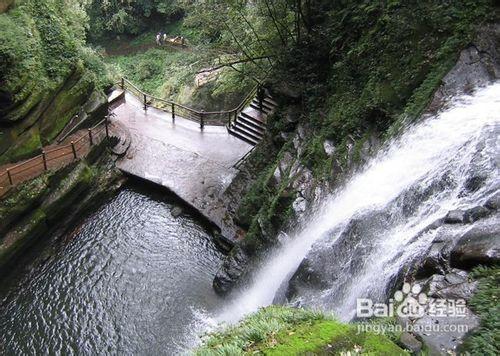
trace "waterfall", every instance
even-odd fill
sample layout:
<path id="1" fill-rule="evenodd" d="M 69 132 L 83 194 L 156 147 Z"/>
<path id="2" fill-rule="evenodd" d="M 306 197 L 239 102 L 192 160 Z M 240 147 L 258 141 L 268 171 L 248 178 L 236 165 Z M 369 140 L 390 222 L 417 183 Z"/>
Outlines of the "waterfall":
<path id="1" fill-rule="evenodd" d="M 315 214 L 263 263 L 252 282 L 246 289 L 239 291 L 225 309 L 216 319 L 231 323 L 263 306 L 271 305 L 280 286 L 288 282 L 306 256 L 313 250 L 320 253 L 329 247 L 334 256 L 326 256 L 325 270 L 329 270 L 335 278 L 329 281 L 326 288 L 294 297 L 304 305 L 331 311 L 344 320 L 351 319 L 356 298 L 370 296 L 384 300 L 387 287 L 403 265 L 413 257 L 426 251 L 433 239 L 433 231 L 426 232 L 425 228 L 452 209 L 469 207 L 483 199 L 486 192 L 498 188 L 498 167 L 495 158 L 499 155 L 498 132 L 500 125 L 500 83 L 495 83 L 469 94 L 452 99 L 443 111 L 408 128 L 405 133 L 390 143 L 371 160 L 363 170 L 325 199 Z M 486 181 L 478 191 L 463 195 L 464 185 L 472 171 L 484 171 Z M 358 228 L 358 235 L 352 232 L 353 226 Z"/>

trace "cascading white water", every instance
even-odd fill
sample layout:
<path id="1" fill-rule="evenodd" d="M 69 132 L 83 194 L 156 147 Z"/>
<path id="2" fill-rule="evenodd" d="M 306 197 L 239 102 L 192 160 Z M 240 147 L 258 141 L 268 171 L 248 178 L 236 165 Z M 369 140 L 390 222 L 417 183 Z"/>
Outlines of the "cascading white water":
<path id="1" fill-rule="evenodd" d="M 292 276 L 313 245 L 321 247 L 321 243 L 332 245 L 353 218 L 374 211 L 388 210 L 392 224 L 376 231 L 369 242 L 361 240 L 360 244 L 369 244 L 369 251 L 364 255 L 355 274 L 346 277 L 342 285 L 341 297 L 333 292 L 339 285 L 307 299 L 305 305 L 325 307 L 325 300 L 329 300 L 326 309 L 330 309 L 345 321 L 352 317 L 353 305 L 357 297 L 365 297 L 364 293 L 380 295 L 390 279 L 411 256 L 423 251 L 428 247 L 433 237 L 431 232 L 415 238 L 421 230 L 450 210 L 466 206 L 479 198 L 481 191 L 465 197 L 458 194 L 465 180 L 465 175 L 472 161 L 476 146 L 482 141 L 485 131 L 498 129 L 500 122 L 500 83 L 495 83 L 485 88 L 479 89 L 471 96 L 461 96 L 451 101 L 448 109 L 409 128 L 405 133 L 377 155 L 363 170 L 325 200 L 314 216 L 263 264 L 249 287 L 239 292 L 221 314 L 216 317 L 218 321 L 231 323 L 239 320 L 243 316 L 271 303 L 282 283 Z M 393 203 L 412 187 L 421 190 L 429 189 L 435 181 L 444 177 L 454 183 L 437 190 L 407 213 L 403 213 L 400 204 Z M 488 178 L 492 182 L 498 179 L 498 171 L 493 171 Z M 490 155 L 495 156 L 499 152 L 497 140 Z M 348 262 L 357 256 L 348 256 L 344 259 Z M 489 156 L 482 164 L 492 163 Z M 342 261 L 330 261 L 331 265 Z"/>

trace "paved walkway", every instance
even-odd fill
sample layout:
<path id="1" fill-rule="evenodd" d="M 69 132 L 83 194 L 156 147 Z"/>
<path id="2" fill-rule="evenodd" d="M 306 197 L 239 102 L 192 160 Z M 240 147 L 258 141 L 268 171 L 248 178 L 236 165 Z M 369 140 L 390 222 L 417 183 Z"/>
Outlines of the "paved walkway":
<path id="1" fill-rule="evenodd" d="M 174 123 L 171 114 L 152 108 L 145 113 L 141 102 L 127 92 L 124 102 L 114 109 L 115 120 L 129 129 L 131 136 L 131 146 L 126 155 L 116 163 L 122 171 L 148 180 L 166 187 L 222 229 L 225 236 L 231 237 L 235 234 L 231 227 L 224 223 L 225 209 L 220 204 L 220 198 L 238 171 L 233 166 L 254 147 L 230 135 L 225 127 L 217 126 L 206 126 L 202 132 L 198 123 L 176 116 Z"/>

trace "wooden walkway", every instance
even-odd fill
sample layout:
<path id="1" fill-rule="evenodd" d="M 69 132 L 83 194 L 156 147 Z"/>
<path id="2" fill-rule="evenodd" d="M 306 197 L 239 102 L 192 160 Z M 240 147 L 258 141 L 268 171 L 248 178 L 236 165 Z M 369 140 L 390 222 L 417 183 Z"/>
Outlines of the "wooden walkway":
<path id="1" fill-rule="evenodd" d="M 91 129 L 83 129 L 69 136 L 62 142 L 44 147 L 41 154 L 29 159 L 11 164 L 0 166 L 0 197 L 4 196 L 10 189 L 26 181 L 37 177 L 48 171 L 55 171 L 64 167 L 75 161 L 87 156 L 92 146 L 101 142 L 106 136 L 106 129 L 103 121 Z"/>

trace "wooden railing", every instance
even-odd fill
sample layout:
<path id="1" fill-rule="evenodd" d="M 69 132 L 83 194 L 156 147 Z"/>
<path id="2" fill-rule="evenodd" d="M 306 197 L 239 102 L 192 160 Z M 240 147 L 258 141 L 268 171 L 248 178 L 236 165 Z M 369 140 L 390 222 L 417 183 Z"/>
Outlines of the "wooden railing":
<path id="1" fill-rule="evenodd" d="M 205 125 L 212 125 L 219 126 L 230 125 L 232 121 L 236 119 L 239 114 L 253 99 L 257 93 L 258 85 L 254 86 L 247 96 L 244 99 L 237 107 L 229 110 L 207 112 L 193 109 L 181 104 L 176 103 L 172 101 L 156 97 L 145 92 L 140 89 L 126 78 L 122 78 L 120 83 L 116 83 L 123 89 L 128 91 L 139 99 L 143 104 L 143 109 L 147 110 L 148 107 L 152 107 L 171 113 L 173 121 L 178 116 L 199 123 L 202 130 Z"/>
<path id="2" fill-rule="evenodd" d="M 6 193 L 10 188 L 27 180 L 36 177 L 49 170 L 57 170 L 82 157 L 86 154 L 83 150 L 101 142 L 104 137 L 109 137 L 109 130 L 107 117 L 101 121 L 91 128 L 87 129 L 87 133 L 82 135 L 68 144 L 59 146 L 55 148 L 47 150 L 43 150 L 41 154 L 15 165 L 9 167 L 4 171 L 0 173 L 0 196 Z"/>

